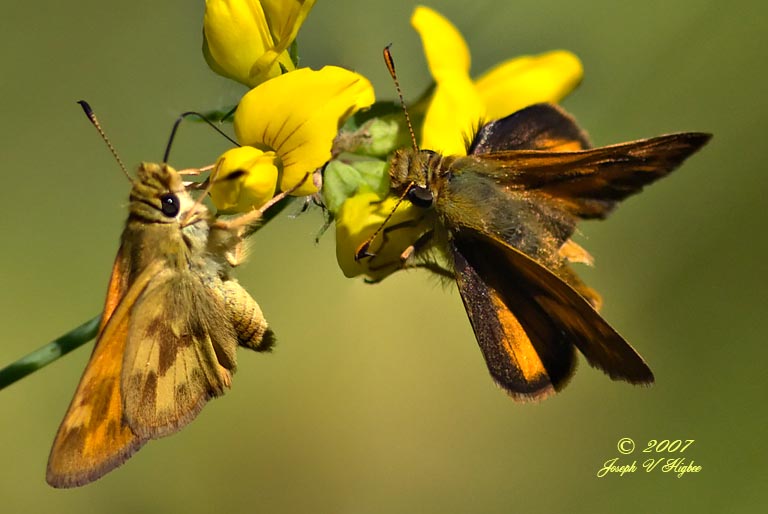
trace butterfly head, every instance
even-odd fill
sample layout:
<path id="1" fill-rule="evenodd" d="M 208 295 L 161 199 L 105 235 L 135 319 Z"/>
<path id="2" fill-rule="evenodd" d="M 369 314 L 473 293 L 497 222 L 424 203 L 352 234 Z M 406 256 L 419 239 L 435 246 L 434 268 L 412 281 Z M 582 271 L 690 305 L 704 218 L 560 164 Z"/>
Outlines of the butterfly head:
<path id="1" fill-rule="evenodd" d="M 391 188 L 397 195 L 402 195 L 416 206 L 427 208 L 432 206 L 436 195 L 434 179 L 438 171 L 442 156 L 434 151 L 425 150 L 401 149 L 396 151 L 391 160 L 389 172 Z"/>
<path id="2" fill-rule="evenodd" d="M 130 196 L 131 204 L 130 209 L 132 214 L 140 217 L 145 221 L 157 223 L 183 223 L 185 226 L 207 218 L 208 212 L 205 206 L 194 200 L 185 187 L 180 174 L 167 164 L 141 163 Z"/>

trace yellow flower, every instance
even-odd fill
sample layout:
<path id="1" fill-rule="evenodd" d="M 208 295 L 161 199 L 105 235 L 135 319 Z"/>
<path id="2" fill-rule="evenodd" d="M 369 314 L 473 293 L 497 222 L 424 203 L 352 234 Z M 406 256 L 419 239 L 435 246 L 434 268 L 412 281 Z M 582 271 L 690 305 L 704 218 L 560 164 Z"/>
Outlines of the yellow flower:
<path id="1" fill-rule="evenodd" d="M 250 91 L 241 99 L 234 118 L 235 132 L 239 143 L 268 152 L 274 152 L 281 166 L 277 189 L 286 192 L 304 180 L 291 194 L 297 196 L 313 194 L 318 190 L 311 177 L 305 177 L 324 165 L 331 157 L 332 146 L 339 129 L 346 119 L 360 109 L 369 107 L 374 101 L 374 91 L 369 81 L 360 75 L 338 67 L 327 66 L 318 71 L 303 68 L 262 83 Z M 220 198 L 238 197 L 244 194 L 256 197 L 260 194 L 249 192 L 248 176 L 242 175 L 234 180 L 216 181 L 211 194 L 215 203 L 214 190 Z M 243 211 L 255 207 L 237 202 L 237 209 Z"/>
<path id="2" fill-rule="evenodd" d="M 203 51 L 206 61 L 213 71 L 251 87 L 281 74 L 284 70 L 292 72 L 295 68 L 288 51 L 315 0 L 207 0 L 203 25 L 204 32 Z"/>
<path id="3" fill-rule="evenodd" d="M 274 196 L 279 172 L 282 167 L 281 159 L 272 151 L 265 151 L 249 146 L 245 146 L 231 149 L 224 153 L 216 163 L 213 181 L 214 185 L 211 190 L 211 197 L 218 210 L 225 213 L 242 212 L 261 207 Z"/>
<path id="4" fill-rule="evenodd" d="M 336 245 L 337 261 L 344 274 L 349 278 L 363 274 L 373 281 L 381 280 L 402 267 L 400 256 L 426 229 L 414 223 L 412 227 L 408 223 L 420 217 L 420 210 L 407 201 L 402 202 L 387 223 L 389 227 L 404 225 L 388 232 L 385 239 L 382 233 L 378 234 L 368 250 L 374 257 L 364 258 L 356 262 L 354 256 L 356 249 L 370 238 L 381 226 L 397 204 L 397 198 L 389 196 L 382 200 L 373 192 L 364 192 L 349 198 L 343 203 L 336 216 Z"/>
<path id="5" fill-rule="evenodd" d="M 421 148 L 428 149 L 447 155 L 462 155 L 466 153 L 465 139 L 471 137 L 479 122 L 499 119 L 529 105 L 540 102 L 558 102 L 580 82 L 583 71 L 579 59 L 568 51 L 554 51 L 535 56 L 518 57 L 504 62 L 473 81 L 470 75 L 470 53 L 459 31 L 445 18 L 431 9 L 419 6 L 415 9 L 410 22 L 421 37 L 428 64 L 436 86 L 428 105 L 421 130 Z M 399 268 L 395 266 L 380 268 L 380 263 L 396 260 L 405 249 L 430 228 L 427 220 L 419 219 L 419 209 L 409 204 L 405 207 L 401 206 L 387 225 L 391 227 L 410 220 L 415 226 L 388 232 L 388 241 L 378 250 L 380 258 L 354 262 L 354 252 L 381 225 L 397 199 L 389 197 L 379 203 L 372 202 L 370 193 L 362 193 L 347 199 L 342 205 L 336 217 L 337 261 L 347 277 L 363 274 L 374 280 L 381 280 Z"/>
<path id="6" fill-rule="evenodd" d="M 466 153 L 465 139 L 472 136 L 478 122 L 499 119 L 529 105 L 540 102 L 558 102 L 578 85 L 582 77 L 583 71 L 580 61 L 574 54 L 566 51 L 554 51 L 534 56 L 522 56 L 501 63 L 475 81 L 470 78 L 470 55 L 466 44 L 460 33 L 447 19 L 427 7 L 419 6 L 414 11 L 411 22 L 421 38 L 430 71 L 436 83 L 436 89 L 426 113 L 422 133 L 421 146 L 447 155 L 461 155 Z"/>

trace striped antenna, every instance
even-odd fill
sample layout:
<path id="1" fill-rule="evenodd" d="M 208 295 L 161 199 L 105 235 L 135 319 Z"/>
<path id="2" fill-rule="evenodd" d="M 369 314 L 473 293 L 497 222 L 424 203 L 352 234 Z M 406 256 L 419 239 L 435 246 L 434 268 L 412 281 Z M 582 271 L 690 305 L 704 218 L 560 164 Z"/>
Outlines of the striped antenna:
<path id="1" fill-rule="evenodd" d="M 95 127 L 106 144 L 123 172 L 131 183 L 135 182 L 134 178 L 129 174 L 125 166 L 111 142 L 102 128 L 91 107 L 86 101 L 81 100 L 77 102 L 81 107 L 93 126 Z"/>
<path id="2" fill-rule="evenodd" d="M 408 111 L 404 99 L 395 68 L 394 61 L 390 51 L 391 43 L 383 49 L 383 56 L 388 70 L 394 82 L 399 99 L 402 107 L 414 150 L 418 151 L 419 149 Z"/>
<path id="3" fill-rule="evenodd" d="M 406 105 L 404 99 L 395 68 L 394 61 L 390 49 L 391 43 L 384 48 L 383 53 L 384 60 L 388 70 L 394 82 L 399 99 L 402 107 L 412 143 L 414 152 L 419 152 L 419 148 Z M 414 188 L 415 183 L 411 182 L 402 193 L 391 211 L 370 237 L 365 240 L 355 251 L 354 258 L 356 262 L 364 258 L 376 256 L 369 252 L 370 246 L 376 238 L 383 230 L 396 211 L 408 194 Z"/>

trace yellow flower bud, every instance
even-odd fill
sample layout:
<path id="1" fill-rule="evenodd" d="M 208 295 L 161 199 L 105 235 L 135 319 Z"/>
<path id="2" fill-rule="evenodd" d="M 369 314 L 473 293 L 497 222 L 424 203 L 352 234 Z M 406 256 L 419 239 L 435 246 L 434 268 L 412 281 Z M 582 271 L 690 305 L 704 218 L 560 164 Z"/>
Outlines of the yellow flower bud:
<path id="1" fill-rule="evenodd" d="M 288 51 L 315 0 L 207 0 L 203 24 L 204 33 L 203 52 L 206 60 L 213 71 L 251 87 L 281 74 L 283 69 L 291 72 L 295 68 Z"/>
<path id="2" fill-rule="evenodd" d="M 243 146 L 226 151 L 217 161 L 210 191 L 211 199 L 218 210 L 225 213 L 242 212 L 261 207 L 275 195 L 279 172 L 282 165 L 279 157 L 272 151 L 265 151 L 249 146 Z"/>

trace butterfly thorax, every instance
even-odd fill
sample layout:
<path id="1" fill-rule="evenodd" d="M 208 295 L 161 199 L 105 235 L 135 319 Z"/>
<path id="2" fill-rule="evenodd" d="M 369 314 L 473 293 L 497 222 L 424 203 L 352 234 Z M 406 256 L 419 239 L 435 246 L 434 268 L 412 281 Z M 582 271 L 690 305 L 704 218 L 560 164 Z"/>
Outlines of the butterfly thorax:
<path id="1" fill-rule="evenodd" d="M 430 150 L 398 149 L 391 159 L 389 172 L 391 187 L 397 194 L 402 194 L 406 187 L 412 184 L 417 187 L 430 189 L 438 175 L 444 156 Z"/>
<path id="2" fill-rule="evenodd" d="M 453 160 L 453 157 L 445 157 L 431 150 L 400 149 L 396 151 L 391 160 L 389 172 L 391 188 L 396 194 L 401 195 L 405 194 L 407 199 L 417 206 L 430 209 L 442 190 L 446 181 L 450 179 L 447 163 Z"/>

